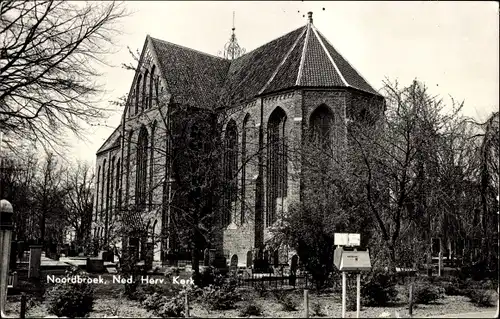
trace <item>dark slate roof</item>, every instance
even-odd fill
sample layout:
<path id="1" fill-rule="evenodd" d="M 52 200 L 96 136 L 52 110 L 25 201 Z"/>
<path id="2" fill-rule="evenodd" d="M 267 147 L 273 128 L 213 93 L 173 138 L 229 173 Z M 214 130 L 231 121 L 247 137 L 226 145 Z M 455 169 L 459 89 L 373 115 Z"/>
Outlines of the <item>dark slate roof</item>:
<path id="1" fill-rule="evenodd" d="M 220 89 L 225 81 L 230 64 L 229 60 L 214 56 L 158 39 L 151 38 L 152 43 L 157 56 L 164 76 L 168 86 L 167 90 L 173 95 L 175 102 L 205 108 L 212 108 L 217 101 L 220 95 Z"/>
<path id="2" fill-rule="evenodd" d="M 172 93 L 176 102 L 183 103 L 204 108 L 212 108 L 218 106 L 230 106 L 249 101 L 260 95 L 296 87 L 352 87 L 373 94 L 379 95 L 366 81 L 333 47 L 322 34 L 317 31 L 313 24 L 309 23 L 278 38 L 232 61 L 211 55 L 151 37 L 151 39 L 168 86 L 168 91 Z"/>
<path id="3" fill-rule="evenodd" d="M 120 133 L 121 129 L 121 125 L 119 125 L 106 140 L 98 150 L 95 154 L 99 154 L 107 150 L 109 150 L 119 146 L 120 144 L 120 139 L 121 135 Z"/>
<path id="4" fill-rule="evenodd" d="M 305 44 L 305 48 L 303 56 L 303 62 L 301 75 L 297 83 L 302 86 L 314 86 L 325 87 L 332 86 L 334 87 L 345 86 L 345 83 L 329 57 L 323 48 L 320 42 L 315 35 L 313 30 L 309 31 Z"/>
<path id="5" fill-rule="evenodd" d="M 338 52 L 322 34 L 317 30 L 318 34 L 325 46 L 328 52 L 331 56 L 335 62 L 340 72 L 343 76 L 349 85 L 358 89 L 374 94 L 378 94 L 367 82 Z"/>
<path id="6" fill-rule="evenodd" d="M 229 98 L 229 105 L 249 100 L 257 96 L 260 92 L 271 79 L 276 70 L 287 56 L 287 54 L 295 43 L 298 37 L 304 33 L 306 27 L 301 27 L 254 50 L 232 61 L 223 91 L 225 95 L 223 98 Z"/>

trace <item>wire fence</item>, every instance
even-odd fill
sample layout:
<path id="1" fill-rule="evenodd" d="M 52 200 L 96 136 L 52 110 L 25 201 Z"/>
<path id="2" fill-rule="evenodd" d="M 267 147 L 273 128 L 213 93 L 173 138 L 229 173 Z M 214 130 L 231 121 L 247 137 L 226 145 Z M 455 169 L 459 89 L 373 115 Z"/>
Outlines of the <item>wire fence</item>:
<path id="1" fill-rule="evenodd" d="M 246 287 L 250 287 L 258 289 L 309 289 L 313 287 L 313 283 L 311 275 L 307 273 L 302 273 L 299 275 L 287 274 L 289 275 L 281 274 L 270 274 L 266 273 L 262 274 L 256 273 L 243 272 L 237 276 L 238 280 L 238 286 L 242 288 Z"/>

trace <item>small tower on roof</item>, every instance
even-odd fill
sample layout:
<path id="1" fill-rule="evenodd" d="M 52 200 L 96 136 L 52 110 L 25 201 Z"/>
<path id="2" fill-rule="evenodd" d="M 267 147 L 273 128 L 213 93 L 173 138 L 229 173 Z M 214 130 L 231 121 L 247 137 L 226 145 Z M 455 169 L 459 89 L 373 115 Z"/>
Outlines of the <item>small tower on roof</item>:
<path id="1" fill-rule="evenodd" d="M 234 22 L 235 18 L 235 13 L 233 10 L 233 21 L 232 34 L 228 43 L 225 44 L 224 49 L 223 57 L 226 59 L 230 59 L 231 60 L 235 59 L 239 57 L 245 53 L 245 49 L 240 47 L 240 46 L 237 41 L 235 33 L 235 26 Z"/>

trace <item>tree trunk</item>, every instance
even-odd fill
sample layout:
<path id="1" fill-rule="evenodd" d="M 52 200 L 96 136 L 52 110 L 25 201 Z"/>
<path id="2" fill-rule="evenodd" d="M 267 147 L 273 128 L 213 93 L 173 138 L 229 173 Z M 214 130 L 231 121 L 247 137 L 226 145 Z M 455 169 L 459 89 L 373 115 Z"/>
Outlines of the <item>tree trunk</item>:
<path id="1" fill-rule="evenodd" d="M 390 263 L 389 267 L 389 271 L 393 273 L 396 273 L 396 254 L 395 247 L 394 243 L 390 243 L 388 246 L 389 251 Z"/>

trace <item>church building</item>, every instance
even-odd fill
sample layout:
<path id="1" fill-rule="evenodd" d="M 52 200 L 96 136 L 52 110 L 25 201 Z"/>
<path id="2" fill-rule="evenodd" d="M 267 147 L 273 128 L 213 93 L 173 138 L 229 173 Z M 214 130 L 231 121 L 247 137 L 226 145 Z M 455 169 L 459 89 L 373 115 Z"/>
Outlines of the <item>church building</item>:
<path id="1" fill-rule="evenodd" d="M 318 132 L 333 149 L 348 143 L 347 125 L 369 109 L 383 110 L 384 100 L 334 47 L 314 25 L 311 11 L 306 24 L 247 53 L 238 44 L 234 31 L 221 57 L 215 56 L 155 38 L 147 35 L 123 113 L 121 123 L 97 151 L 95 205 L 92 236 L 99 247 L 138 247 L 138 254 L 145 258 L 149 246 L 154 252 L 154 259 L 166 262 L 175 251 L 196 247 L 212 249 L 240 266 L 249 266 L 257 249 L 264 250 L 271 235 L 269 231 L 286 214 L 290 204 L 302 201 L 301 161 L 292 160 L 291 151 L 307 144 L 311 132 Z M 272 257 L 286 264 L 288 256 L 280 253 Z M 195 237 L 204 243 L 200 246 L 191 245 Z"/>

